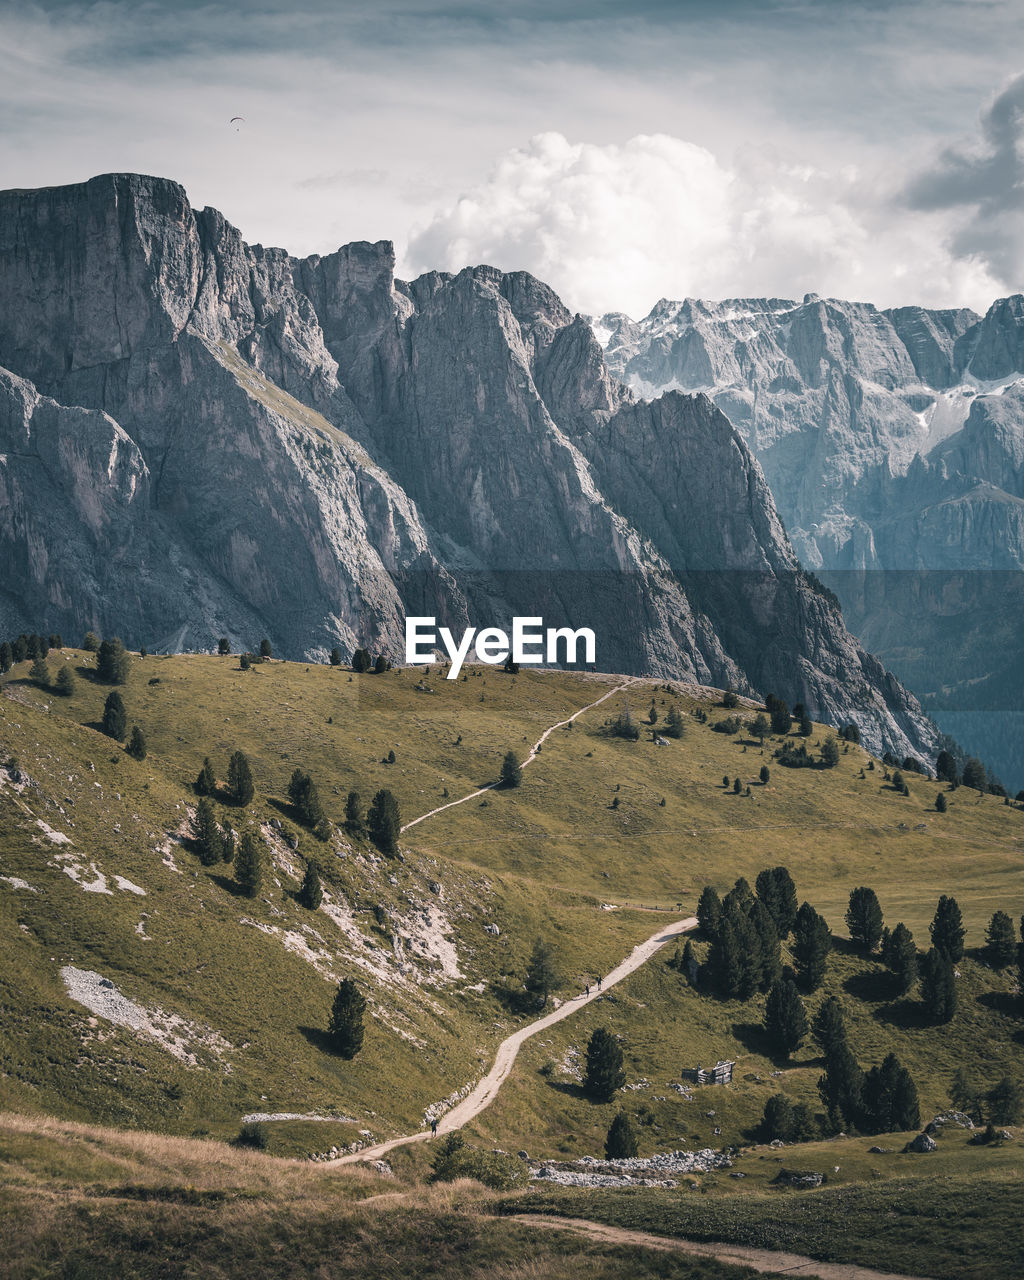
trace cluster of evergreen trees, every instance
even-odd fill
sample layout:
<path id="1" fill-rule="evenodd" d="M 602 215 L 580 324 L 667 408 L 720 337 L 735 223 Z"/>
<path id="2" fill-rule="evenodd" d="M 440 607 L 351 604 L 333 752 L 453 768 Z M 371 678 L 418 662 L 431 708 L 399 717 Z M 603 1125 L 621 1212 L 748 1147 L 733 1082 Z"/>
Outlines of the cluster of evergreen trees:
<path id="1" fill-rule="evenodd" d="M 781 943 L 791 936 L 795 981 L 806 991 L 816 990 L 824 978 L 832 938 L 827 924 L 807 902 L 798 907 L 795 885 L 785 866 L 762 870 L 756 879 L 756 891 L 741 877 L 722 901 L 712 887 L 705 886 L 697 907 L 697 920 L 704 935 L 711 943 L 700 981 L 724 999 L 748 999 L 757 991 L 770 992 L 782 979 Z"/>
<path id="2" fill-rule="evenodd" d="M 288 795 L 301 823 L 311 829 L 318 838 L 325 841 L 330 838 L 331 827 L 323 808 L 317 788 L 309 773 L 297 767 L 293 772 L 288 787 Z"/>
<path id="3" fill-rule="evenodd" d="M 372 672 L 378 674 L 391 670 L 392 664 L 385 654 L 380 654 L 374 659 L 366 648 L 357 648 L 354 652 L 351 665 L 353 670 L 358 673 Z M 330 659 L 331 665 L 341 665 L 343 660 L 340 650 L 334 648 L 331 653 Z"/>
<path id="4" fill-rule="evenodd" d="M 31 659 L 35 661 L 45 660 L 50 650 L 63 648 L 63 638 L 57 633 L 52 633 L 47 637 L 36 634 L 21 633 L 13 640 L 0 641 L 0 673 L 5 674 L 16 664 Z"/>

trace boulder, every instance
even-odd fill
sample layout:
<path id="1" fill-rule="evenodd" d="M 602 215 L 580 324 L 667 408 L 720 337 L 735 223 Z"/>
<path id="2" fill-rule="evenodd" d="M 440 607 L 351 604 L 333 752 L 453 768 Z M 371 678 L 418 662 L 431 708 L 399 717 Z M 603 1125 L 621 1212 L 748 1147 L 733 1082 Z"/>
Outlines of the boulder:
<path id="1" fill-rule="evenodd" d="M 923 1132 L 906 1144 L 902 1151 L 909 1153 L 925 1153 L 937 1150 L 937 1142 L 927 1133 Z"/>
<path id="2" fill-rule="evenodd" d="M 810 1189 L 820 1187 L 826 1180 L 825 1174 L 814 1171 L 803 1171 L 791 1170 L 782 1168 L 773 1180 L 773 1184 L 791 1187 L 797 1189 Z"/>

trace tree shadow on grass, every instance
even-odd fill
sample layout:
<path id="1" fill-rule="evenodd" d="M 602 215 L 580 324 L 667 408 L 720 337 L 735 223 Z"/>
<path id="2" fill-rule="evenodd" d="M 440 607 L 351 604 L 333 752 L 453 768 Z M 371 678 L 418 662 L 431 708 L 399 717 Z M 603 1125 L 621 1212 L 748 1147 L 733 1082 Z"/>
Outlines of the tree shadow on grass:
<path id="1" fill-rule="evenodd" d="M 1019 1018 L 1024 1010 L 1024 999 L 1019 995 L 1002 991 L 990 991 L 979 994 L 976 998 L 977 1004 L 1008 1017 Z"/>
<path id="2" fill-rule="evenodd" d="M 588 1100 L 588 1096 L 581 1084 L 575 1082 L 556 1080 L 546 1077 L 545 1082 L 548 1087 L 569 1097 L 583 1101 Z"/>
<path id="3" fill-rule="evenodd" d="M 877 1020 L 902 1029 L 927 1029 L 934 1028 L 938 1025 L 921 1001 L 902 999 L 884 1005 L 875 1010 L 872 1016 Z"/>
<path id="4" fill-rule="evenodd" d="M 342 1056 L 336 1053 L 332 1036 L 323 1029 L 300 1025 L 296 1028 L 306 1039 L 311 1046 L 332 1057 L 343 1061 Z"/>
<path id="5" fill-rule="evenodd" d="M 249 896 L 237 881 L 229 877 L 217 874 L 211 871 L 208 877 L 216 884 L 234 897 L 243 898 Z"/>
<path id="6" fill-rule="evenodd" d="M 852 975 L 843 982 L 843 990 L 855 998 L 862 1001 L 877 1003 L 892 999 L 895 994 L 892 975 L 887 972 L 865 972 Z"/>
<path id="7" fill-rule="evenodd" d="M 298 826 L 303 826 L 297 808 L 289 802 L 273 797 L 267 797 L 267 803 Z"/>
<path id="8" fill-rule="evenodd" d="M 498 982 L 491 982 L 489 991 L 507 1012 L 517 1015 L 521 1015 L 537 1011 L 537 1002 L 535 997 L 521 987 L 517 988 Z"/>

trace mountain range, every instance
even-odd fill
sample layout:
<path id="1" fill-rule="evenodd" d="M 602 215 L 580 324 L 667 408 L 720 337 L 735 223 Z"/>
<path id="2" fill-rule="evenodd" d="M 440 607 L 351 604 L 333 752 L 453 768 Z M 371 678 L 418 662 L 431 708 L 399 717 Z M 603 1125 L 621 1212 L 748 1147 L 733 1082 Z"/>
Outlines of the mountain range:
<path id="1" fill-rule="evenodd" d="M 811 544 L 799 519 L 790 543 L 791 490 L 772 495 L 778 466 L 731 398 L 706 379 L 709 394 L 669 390 L 652 401 L 625 386 L 648 356 L 599 342 L 588 319 L 575 315 L 538 279 L 485 266 L 398 281 L 390 242 L 355 243 L 321 258 L 250 245 L 215 209 L 193 210 L 182 187 L 166 179 L 119 173 L 68 186 L 0 194 L 0 630 L 98 631 L 157 649 L 208 648 L 224 635 L 239 649 L 267 637 L 280 655 L 324 660 L 330 649 L 363 646 L 401 657 L 404 614 L 432 615 L 452 626 L 506 624 L 512 615 L 543 615 L 546 624 L 594 627 L 600 666 L 804 702 L 813 718 L 836 724 L 854 720 L 873 749 L 933 756 L 938 734 L 916 701 L 848 631 L 832 595 L 797 562 Z M 829 403 L 839 380 L 808 356 L 786 394 L 799 401 L 804 384 Z M 888 444 L 924 412 L 908 406 L 860 467 L 871 487 Z M 808 433 L 778 422 L 779 455 Z M 820 473 L 840 493 L 843 467 L 831 454 Z M 954 351 L 970 325 L 952 317 L 945 332 Z"/>
<path id="2" fill-rule="evenodd" d="M 1024 437 L 1024 296 L 1000 299 L 982 317 L 969 310 L 890 309 L 809 295 L 802 299 L 662 300 L 641 322 L 615 313 L 593 322 L 609 368 L 643 399 L 673 390 L 706 393 L 728 417 L 761 464 L 796 553 L 840 597 L 850 629 L 906 680 L 941 724 L 997 765 L 1007 782 L 1024 786 L 1024 709 L 1020 697 L 1024 655 Z"/>

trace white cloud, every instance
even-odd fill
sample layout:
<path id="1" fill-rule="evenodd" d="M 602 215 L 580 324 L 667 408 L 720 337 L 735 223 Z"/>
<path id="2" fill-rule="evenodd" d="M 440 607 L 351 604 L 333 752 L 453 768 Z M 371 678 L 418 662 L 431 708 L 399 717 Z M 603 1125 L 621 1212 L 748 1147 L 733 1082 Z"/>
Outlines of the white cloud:
<path id="1" fill-rule="evenodd" d="M 810 291 L 877 302 L 985 306 L 1003 286 L 981 263 L 945 249 L 941 215 L 909 211 L 894 200 L 881 177 L 868 178 L 849 164 L 832 172 L 764 150 L 745 150 L 727 165 L 704 147 L 664 134 L 639 135 L 622 144 L 570 143 L 562 134 L 548 132 L 502 156 L 487 179 L 412 234 L 403 265 L 414 271 L 435 268 L 453 270 L 485 261 L 505 269 L 526 269 L 551 284 L 572 307 L 597 313 L 614 308 L 641 316 L 661 297 L 798 296 Z"/>

